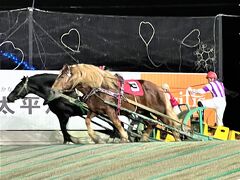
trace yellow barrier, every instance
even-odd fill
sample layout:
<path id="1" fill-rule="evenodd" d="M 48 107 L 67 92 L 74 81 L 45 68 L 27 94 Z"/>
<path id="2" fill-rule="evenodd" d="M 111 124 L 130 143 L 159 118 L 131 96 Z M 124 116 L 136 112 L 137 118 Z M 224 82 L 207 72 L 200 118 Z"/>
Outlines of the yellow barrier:
<path id="1" fill-rule="evenodd" d="M 218 139 L 225 140 L 236 140 L 236 133 L 239 137 L 240 136 L 240 132 L 232 130 L 231 130 L 227 127 L 223 126 L 211 127 L 208 126 L 208 124 L 204 123 L 204 127 L 203 134 L 207 136 L 211 136 Z"/>
<path id="2" fill-rule="evenodd" d="M 166 139 L 165 137 L 165 142 L 174 142 L 175 140 L 175 139 L 171 134 L 167 134 Z"/>
<path id="3" fill-rule="evenodd" d="M 160 130 L 157 129 L 156 138 L 155 136 L 156 140 L 161 140 L 161 134 Z"/>
<path id="4" fill-rule="evenodd" d="M 208 126 L 208 124 L 204 123 L 204 127 L 203 132 L 204 135 L 213 137 L 217 139 L 226 140 L 237 140 L 236 135 L 240 137 L 240 132 L 232 130 L 231 130 L 227 127 L 223 126 L 211 127 Z M 157 129 L 155 138 L 158 140 L 159 140 L 163 139 L 166 142 L 174 142 L 175 140 L 175 138 L 169 133 L 165 132 L 163 132 L 168 134 L 165 134 L 165 138 L 164 138 L 164 134 L 162 134 L 160 129 Z M 210 128 L 210 132 L 209 130 Z M 160 136 L 162 135 L 162 137 Z"/>
<path id="5" fill-rule="evenodd" d="M 204 127 L 203 134 L 207 136 L 209 136 L 208 128 L 208 124 L 204 123 Z"/>
<path id="6" fill-rule="evenodd" d="M 236 135 L 240 136 L 240 132 L 232 130 L 231 129 L 228 136 L 228 140 L 237 140 Z"/>
<path id="7" fill-rule="evenodd" d="M 166 142 L 171 142 L 175 141 L 175 138 L 170 134 L 168 132 L 164 140 Z M 155 138 L 157 140 L 161 140 L 161 130 L 157 129 L 156 135 Z"/>
<path id="8" fill-rule="evenodd" d="M 218 126 L 215 132 L 213 137 L 219 139 L 224 140 L 228 140 L 229 128 L 224 126 Z"/>

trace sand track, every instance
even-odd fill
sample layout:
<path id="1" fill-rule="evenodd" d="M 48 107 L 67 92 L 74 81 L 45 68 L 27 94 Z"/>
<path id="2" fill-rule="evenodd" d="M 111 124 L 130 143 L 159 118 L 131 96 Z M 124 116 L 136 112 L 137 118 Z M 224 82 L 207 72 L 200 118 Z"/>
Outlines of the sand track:
<path id="1" fill-rule="evenodd" d="M 106 144 L 66 145 L 1 145 L 1 174 L 0 180 L 11 179 L 101 179 L 190 179 L 240 179 L 240 141 L 209 141 L 207 142 L 181 142 L 167 143 L 162 142 L 140 143 L 112 144 Z"/>

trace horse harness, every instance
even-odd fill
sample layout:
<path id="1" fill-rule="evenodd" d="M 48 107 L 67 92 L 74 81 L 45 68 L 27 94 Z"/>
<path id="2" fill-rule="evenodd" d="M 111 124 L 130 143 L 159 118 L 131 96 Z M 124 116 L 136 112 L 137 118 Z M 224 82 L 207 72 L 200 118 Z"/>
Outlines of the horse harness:
<path id="1" fill-rule="evenodd" d="M 82 99 L 84 103 L 85 102 L 86 102 L 89 97 L 96 94 L 98 92 L 100 92 L 106 94 L 115 98 L 118 100 L 117 107 L 117 111 L 118 115 L 120 112 L 122 98 L 124 100 L 126 100 L 125 96 L 124 98 L 124 80 L 120 75 L 116 75 L 118 79 L 118 84 L 119 90 L 118 92 L 114 92 L 100 87 L 101 88 L 96 88 L 92 89 L 89 93 L 85 94 Z M 137 105 L 136 108 L 137 110 Z M 135 100 L 136 102 L 136 99 Z"/>
<path id="2" fill-rule="evenodd" d="M 18 91 L 17 96 L 19 96 L 23 91 L 24 89 L 28 94 L 28 83 L 29 79 L 28 76 L 23 76 L 25 77 L 25 81 L 19 92 Z"/>

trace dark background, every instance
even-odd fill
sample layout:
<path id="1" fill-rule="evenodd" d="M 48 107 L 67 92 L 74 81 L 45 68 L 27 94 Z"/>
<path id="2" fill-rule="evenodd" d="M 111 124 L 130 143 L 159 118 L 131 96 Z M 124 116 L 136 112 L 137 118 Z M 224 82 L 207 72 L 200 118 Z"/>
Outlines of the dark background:
<path id="1" fill-rule="evenodd" d="M 218 14 L 235 15 L 239 15 L 240 11 L 239 1 L 235 0 L 50 0 L 46 1 L 40 0 L 35 0 L 34 2 L 27 0 L 14 0 L 0 0 L 0 10 L 6 10 L 30 7 L 33 5 L 35 8 L 43 10 L 66 12 L 90 14 L 118 15 L 131 16 L 205 16 L 215 16 Z M 223 20 L 223 74 L 223 81 L 227 90 L 227 106 L 224 117 L 225 125 L 230 127 L 231 129 L 240 130 L 239 108 L 240 100 L 240 87 L 239 83 L 240 73 L 240 57 L 239 52 L 240 48 L 240 32 L 239 28 L 240 24 L 240 18 L 232 18 L 224 15 Z"/>
<path id="2" fill-rule="evenodd" d="M 154 16 L 201 16 L 223 14 L 239 14 L 239 1 L 235 0 L 170 0 L 47 0 L 36 0 L 33 2 L 33 0 L 1 0 L 0 9 L 14 9 L 18 8 L 31 7 L 34 3 L 34 7 L 36 8 L 55 11 L 74 12 L 80 13 L 101 14 L 129 15 Z"/>

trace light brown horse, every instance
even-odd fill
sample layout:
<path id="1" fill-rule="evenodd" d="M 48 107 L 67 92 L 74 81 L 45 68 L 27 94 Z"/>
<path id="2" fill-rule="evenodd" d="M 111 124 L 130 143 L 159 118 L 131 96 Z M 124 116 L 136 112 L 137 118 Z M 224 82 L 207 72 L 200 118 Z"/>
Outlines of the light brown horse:
<path id="1" fill-rule="evenodd" d="M 128 135 L 122 126 L 117 113 L 119 109 L 110 105 L 105 103 L 104 101 L 111 102 L 115 104 L 119 104 L 119 99 L 112 94 L 119 94 L 119 81 L 118 77 L 112 74 L 108 71 L 105 71 L 96 66 L 92 65 L 84 64 L 77 64 L 75 65 L 64 65 L 54 83 L 52 88 L 54 92 L 61 92 L 74 90 L 76 88 L 84 94 L 86 104 L 88 105 L 89 111 L 85 120 L 89 135 L 95 143 L 99 143 L 101 141 L 99 136 L 95 134 L 94 130 L 90 127 L 91 119 L 98 114 L 103 114 L 107 115 L 114 125 L 119 131 L 122 142 L 128 142 Z M 178 125 L 179 120 L 177 116 L 174 112 L 171 106 L 170 102 L 162 91 L 160 91 L 157 85 L 149 81 L 145 80 L 139 80 L 144 92 L 143 96 L 135 96 L 128 94 L 123 94 L 121 101 L 121 107 L 138 113 L 145 116 L 150 117 L 150 112 L 143 108 L 136 106 L 136 104 L 140 104 L 155 110 L 164 114 L 168 116 L 173 119 L 177 120 L 178 122 L 170 120 L 167 118 L 161 117 L 157 117 L 160 119 L 166 124 L 176 128 L 180 127 Z M 152 130 L 157 124 L 146 122 L 147 127 L 141 138 L 142 141 L 147 141 Z M 177 141 L 180 140 L 179 133 L 173 132 L 174 136 Z M 100 91 L 95 91 L 99 88 L 112 92 L 111 94 Z M 125 102 L 126 98 L 135 102 L 137 102 L 133 104 L 126 101 Z M 122 111 L 120 111 L 121 114 L 124 113 L 123 115 L 130 116 L 130 114 Z"/>

